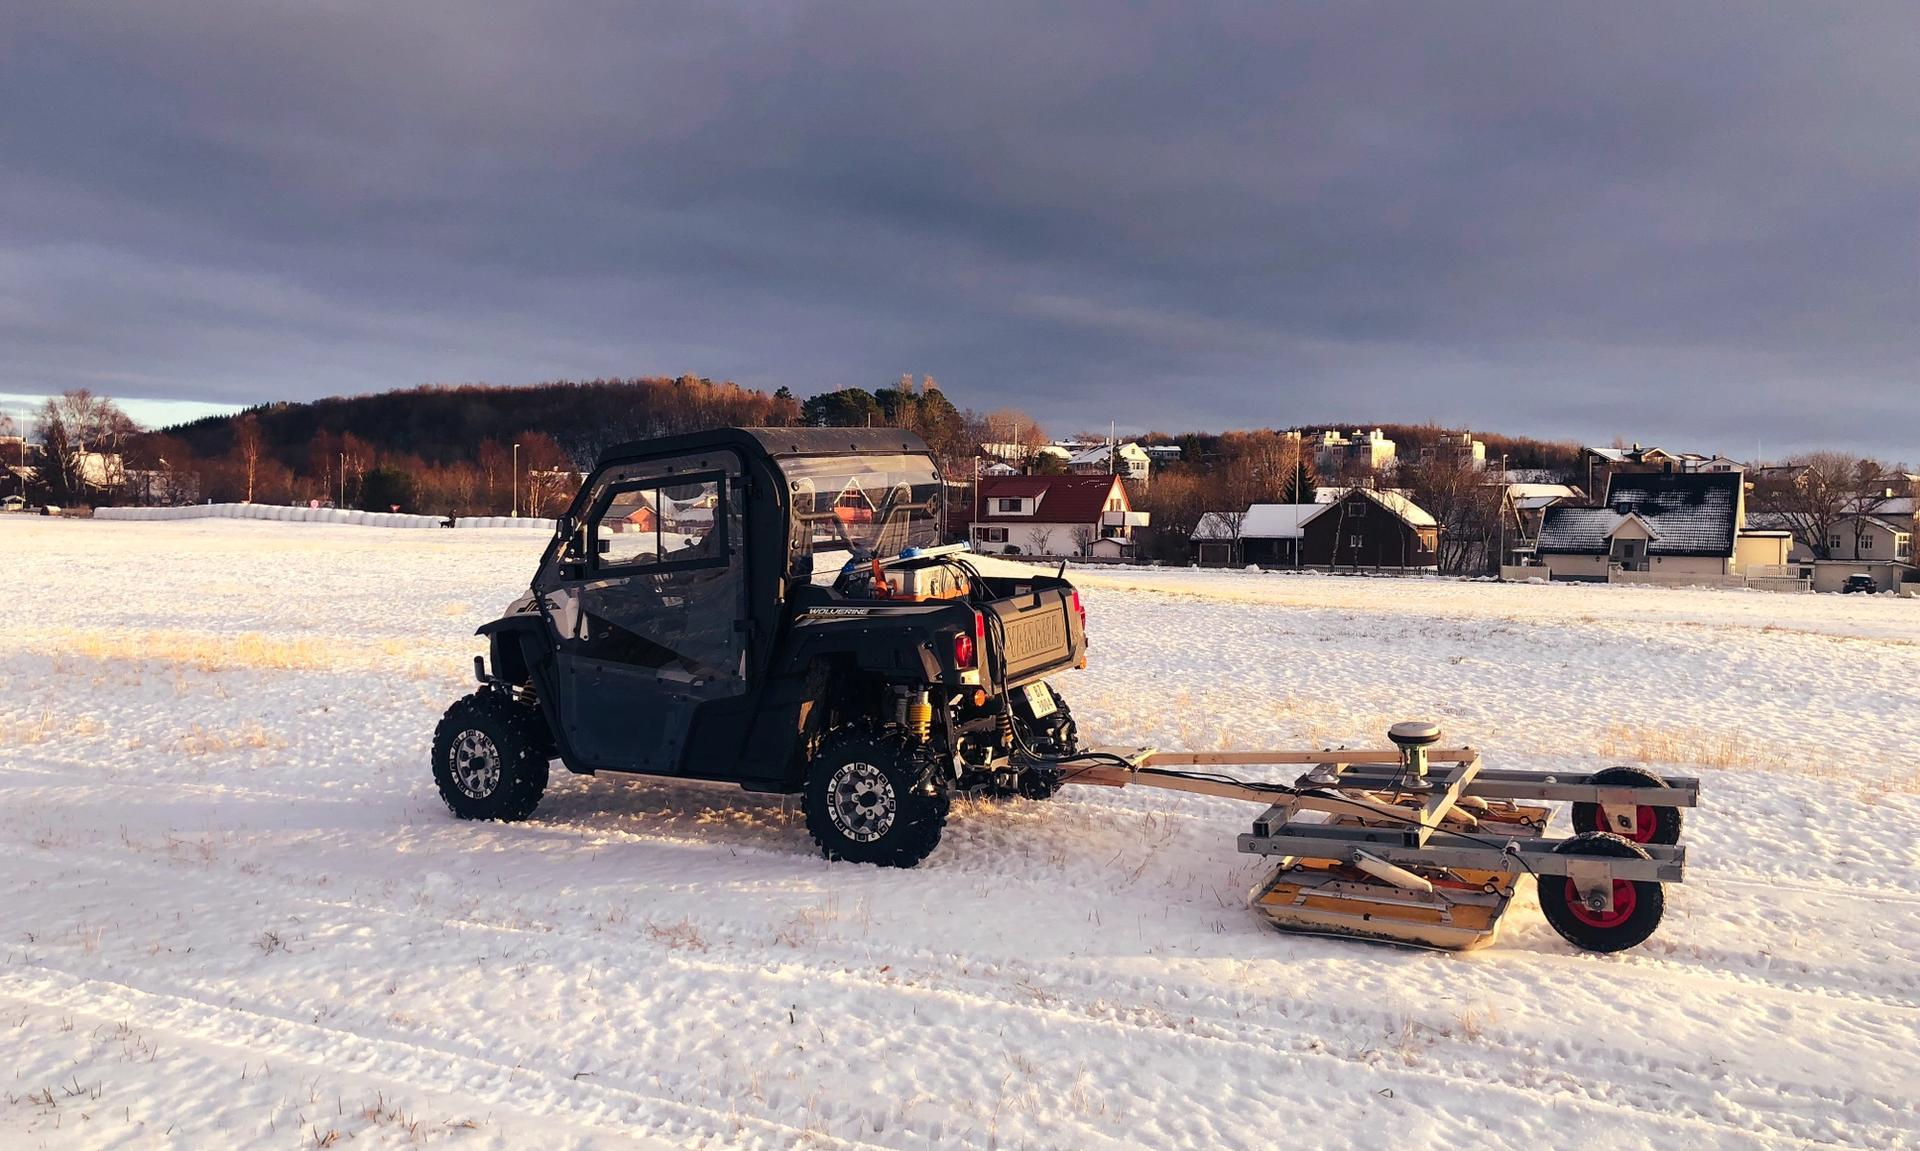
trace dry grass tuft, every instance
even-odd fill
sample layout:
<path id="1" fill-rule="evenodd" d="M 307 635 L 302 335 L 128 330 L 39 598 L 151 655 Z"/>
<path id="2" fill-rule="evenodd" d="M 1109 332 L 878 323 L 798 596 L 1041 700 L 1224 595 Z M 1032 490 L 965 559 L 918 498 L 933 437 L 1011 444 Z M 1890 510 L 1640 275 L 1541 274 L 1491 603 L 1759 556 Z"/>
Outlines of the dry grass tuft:
<path id="1" fill-rule="evenodd" d="M 127 630 L 78 629 L 42 634 L 37 645 L 60 661 L 57 670 L 76 658 L 81 665 L 143 662 L 175 665 L 205 672 L 232 670 L 321 670 L 389 664 L 416 655 L 411 646 L 397 639 L 374 642 L 330 636 L 276 636 L 253 632 L 226 634 L 172 630 Z"/>
<path id="2" fill-rule="evenodd" d="M 777 941 L 795 949 L 802 949 L 817 941 L 828 925 L 838 920 L 839 916 L 836 899 L 830 895 L 823 904 L 799 909 L 785 926 L 778 931 L 775 937 Z"/>
<path id="3" fill-rule="evenodd" d="M 1604 758 L 1625 760 L 1641 763 L 1681 764 L 1722 769 L 1772 766 L 1777 758 L 1766 746 L 1731 731 L 1714 732 L 1702 729 L 1634 726 L 1614 724 L 1604 730 L 1595 750 Z"/>
<path id="4" fill-rule="evenodd" d="M 183 754 L 194 756 L 216 754 L 245 749 L 266 750 L 279 750 L 288 746 L 287 741 L 280 735 L 257 723 L 251 723 L 229 731 L 217 731 L 195 724 L 173 741 L 173 749 Z"/>
<path id="5" fill-rule="evenodd" d="M 643 925 L 647 936 L 651 940 L 673 950 L 707 951 L 708 945 L 698 927 L 690 919 L 684 918 L 677 922 L 660 925 L 650 920 Z"/>
<path id="6" fill-rule="evenodd" d="M 62 740 L 92 736 L 103 730 L 101 724 L 92 717 L 82 716 L 66 721 L 58 721 L 50 710 L 36 717 L 15 719 L 0 718 L 0 746 L 24 747 L 42 744 L 55 739 Z"/>

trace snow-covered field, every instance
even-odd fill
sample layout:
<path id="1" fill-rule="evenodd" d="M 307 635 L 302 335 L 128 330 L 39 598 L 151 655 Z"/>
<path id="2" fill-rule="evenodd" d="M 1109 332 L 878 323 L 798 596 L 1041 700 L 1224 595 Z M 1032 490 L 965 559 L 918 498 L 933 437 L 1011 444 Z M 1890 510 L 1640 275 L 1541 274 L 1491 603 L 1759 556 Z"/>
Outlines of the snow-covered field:
<path id="1" fill-rule="evenodd" d="M 1521 895 L 1494 947 L 1462 957 L 1274 933 L 1241 906 L 1257 864 L 1233 851 L 1248 805 L 1137 790 L 1072 789 L 1053 803 L 960 804 L 942 847 L 917 871 L 883 871 L 820 861 L 791 805 L 727 788 L 559 774 L 536 820 L 516 826 L 455 823 L 432 791 L 426 749 L 440 710 L 469 687 L 474 627 L 522 588 L 541 536 L 242 522 L 89 523 L 0 519 L 0 1147 L 763 1147 L 1006 1148 L 1915 1146 L 1920 1130 L 1920 601 L 1108 569 L 1084 574 L 1095 662 L 1059 683 L 1097 741 L 1179 748 L 1377 742 L 1394 718 L 1435 718 L 1497 765 L 1575 771 L 1621 761 L 1704 777 L 1707 804 L 1689 817 L 1692 872 L 1648 946 L 1613 958 L 1575 952 Z"/>

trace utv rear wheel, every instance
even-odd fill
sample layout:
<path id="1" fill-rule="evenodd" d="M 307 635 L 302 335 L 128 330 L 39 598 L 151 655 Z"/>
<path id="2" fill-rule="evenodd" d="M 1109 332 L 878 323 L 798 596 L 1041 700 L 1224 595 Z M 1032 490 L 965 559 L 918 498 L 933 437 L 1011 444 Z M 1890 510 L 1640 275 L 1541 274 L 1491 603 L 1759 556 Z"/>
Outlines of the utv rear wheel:
<path id="1" fill-rule="evenodd" d="M 455 816 L 463 819 L 524 820 L 534 812 L 548 783 L 549 765 L 544 745 L 535 732 L 540 719 L 497 692 L 485 691 L 467 696 L 450 707 L 435 731 L 432 766 L 439 793 Z"/>
<path id="2" fill-rule="evenodd" d="M 810 766 L 802 803 L 809 832 L 828 859 L 910 868 L 926 857 L 938 844 L 949 806 L 945 793 L 935 790 L 930 793 L 923 772 L 904 737 L 862 731 L 828 735 Z"/>

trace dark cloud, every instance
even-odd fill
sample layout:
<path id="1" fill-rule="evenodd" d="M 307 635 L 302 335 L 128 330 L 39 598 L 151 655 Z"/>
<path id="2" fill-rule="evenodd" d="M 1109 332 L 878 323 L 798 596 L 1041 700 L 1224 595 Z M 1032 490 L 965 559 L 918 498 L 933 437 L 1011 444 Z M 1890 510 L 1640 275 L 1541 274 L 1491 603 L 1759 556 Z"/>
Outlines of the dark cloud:
<path id="1" fill-rule="evenodd" d="M 122 395 L 225 401 L 312 396 L 426 382 L 693 371 L 801 391 L 930 371 L 976 406 L 1019 403 L 1057 425 L 1226 426 L 1335 418 L 1424 419 L 1596 438 L 1623 434 L 1733 451 L 1830 443 L 1919 458 L 1920 48 L 1910 5 L 1230 5 L 689 7 L 582 4 L 16 3 L 0 23 L 0 393 L 92 386 Z"/>

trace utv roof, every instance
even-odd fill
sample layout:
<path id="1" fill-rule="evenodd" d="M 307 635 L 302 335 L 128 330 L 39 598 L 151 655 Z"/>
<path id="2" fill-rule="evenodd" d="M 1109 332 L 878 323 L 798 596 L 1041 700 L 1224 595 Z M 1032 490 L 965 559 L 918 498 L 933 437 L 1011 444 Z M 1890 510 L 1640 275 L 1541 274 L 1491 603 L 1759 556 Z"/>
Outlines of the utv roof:
<path id="1" fill-rule="evenodd" d="M 618 444 L 602 452 L 597 466 L 642 457 L 728 447 L 778 458 L 870 454 L 926 453 L 928 449 L 920 436 L 899 428 L 796 428 L 725 428 Z"/>

